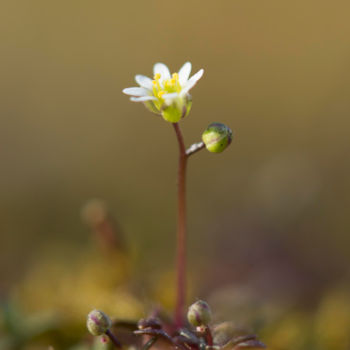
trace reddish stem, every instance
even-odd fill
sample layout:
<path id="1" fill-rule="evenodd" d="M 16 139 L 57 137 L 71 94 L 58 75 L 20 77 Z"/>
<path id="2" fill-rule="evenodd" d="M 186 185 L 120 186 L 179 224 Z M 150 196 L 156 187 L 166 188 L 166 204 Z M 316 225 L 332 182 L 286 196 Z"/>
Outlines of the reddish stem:
<path id="1" fill-rule="evenodd" d="M 176 258 L 177 274 L 177 295 L 175 313 L 175 326 L 180 329 L 184 323 L 184 316 L 186 297 L 186 173 L 187 159 L 186 150 L 181 130 L 178 123 L 173 123 L 173 125 L 177 138 L 179 146 L 178 181 L 178 207 L 177 230 L 177 254 Z"/>
<path id="2" fill-rule="evenodd" d="M 209 327 L 207 325 L 206 330 L 206 341 L 207 345 L 212 346 L 213 346 L 213 339 L 211 331 Z"/>
<path id="3" fill-rule="evenodd" d="M 121 348 L 122 347 L 121 344 L 114 334 L 108 329 L 105 334 L 109 337 L 111 341 L 117 348 Z"/>

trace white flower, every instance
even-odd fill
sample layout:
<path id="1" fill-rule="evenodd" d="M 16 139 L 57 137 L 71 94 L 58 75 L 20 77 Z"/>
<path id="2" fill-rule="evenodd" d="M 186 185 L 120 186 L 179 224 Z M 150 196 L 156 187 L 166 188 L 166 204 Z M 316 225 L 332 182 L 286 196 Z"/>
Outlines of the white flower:
<path id="1" fill-rule="evenodd" d="M 132 96 L 130 99 L 135 102 L 143 102 L 151 111 L 162 114 L 163 118 L 171 122 L 177 122 L 183 117 L 188 115 L 191 105 L 191 98 L 188 91 L 193 87 L 202 76 L 204 71 L 203 69 L 200 70 L 190 78 L 191 66 L 191 62 L 186 62 L 177 73 L 170 74 L 168 67 L 162 63 L 156 63 L 153 68 L 154 78 L 153 80 L 143 75 L 136 75 L 135 79 L 139 86 L 123 89 L 124 93 Z"/>

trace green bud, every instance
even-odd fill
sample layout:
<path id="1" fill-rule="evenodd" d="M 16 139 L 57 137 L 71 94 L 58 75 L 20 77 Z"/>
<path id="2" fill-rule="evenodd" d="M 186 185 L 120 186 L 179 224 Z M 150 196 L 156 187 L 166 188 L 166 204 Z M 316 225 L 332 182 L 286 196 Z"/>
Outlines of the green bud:
<path id="1" fill-rule="evenodd" d="M 209 152 L 218 153 L 224 151 L 227 146 L 231 143 L 232 139 L 232 132 L 230 128 L 225 125 L 221 123 L 214 122 L 209 125 L 202 135 L 202 140 L 206 147 Z"/>
<path id="2" fill-rule="evenodd" d="M 97 336 L 105 334 L 112 325 L 112 323 L 109 317 L 103 312 L 99 310 L 93 310 L 88 314 L 87 319 L 87 327 L 89 331 L 92 335 Z"/>
<path id="3" fill-rule="evenodd" d="M 208 325 L 210 323 L 211 319 L 211 311 L 209 306 L 205 301 L 199 300 L 190 306 L 187 315 L 188 320 L 191 325 L 195 327 L 204 326 Z"/>

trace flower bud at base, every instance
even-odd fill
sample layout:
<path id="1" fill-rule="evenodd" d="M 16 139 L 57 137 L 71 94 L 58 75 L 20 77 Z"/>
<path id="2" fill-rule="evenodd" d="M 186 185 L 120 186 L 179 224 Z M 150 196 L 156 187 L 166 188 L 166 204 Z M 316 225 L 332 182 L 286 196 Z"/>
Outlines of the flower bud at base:
<path id="1" fill-rule="evenodd" d="M 105 334 L 109 329 L 112 325 L 112 323 L 110 319 L 104 312 L 97 310 L 93 310 L 88 314 L 87 319 L 87 327 L 89 331 L 92 335 L 97 336 Z"/>
<path id="2" fill-rule="evenodd" d="M 195 327 L 206 326 L 210 323 L 211 319 L 211 311 L 209 306 L 205 301 L 199 300 L 190 306 L 187 315 L 188 320 L 191 325 Z"/>

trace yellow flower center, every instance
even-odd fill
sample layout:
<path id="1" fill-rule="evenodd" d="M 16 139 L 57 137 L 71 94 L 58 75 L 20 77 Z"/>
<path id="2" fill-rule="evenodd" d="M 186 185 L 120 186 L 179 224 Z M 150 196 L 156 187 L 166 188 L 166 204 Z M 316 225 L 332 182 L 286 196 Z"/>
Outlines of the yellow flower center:
<path id="1" fill-rule="evenodd" d="M 162 96 L 165 94 L 177 92 L 178 93 L 182 90 L 181 86 L 179 82 L 179 78 L 178 73 L 173 73 L 171 78 L 164 80 L 162 83 L 160 82 L 161 74 L 157 73 L 154 77 L 154 80 L 152 81 L 153 85 L 153 95 L 159 99 L 162 99 Z"/>

